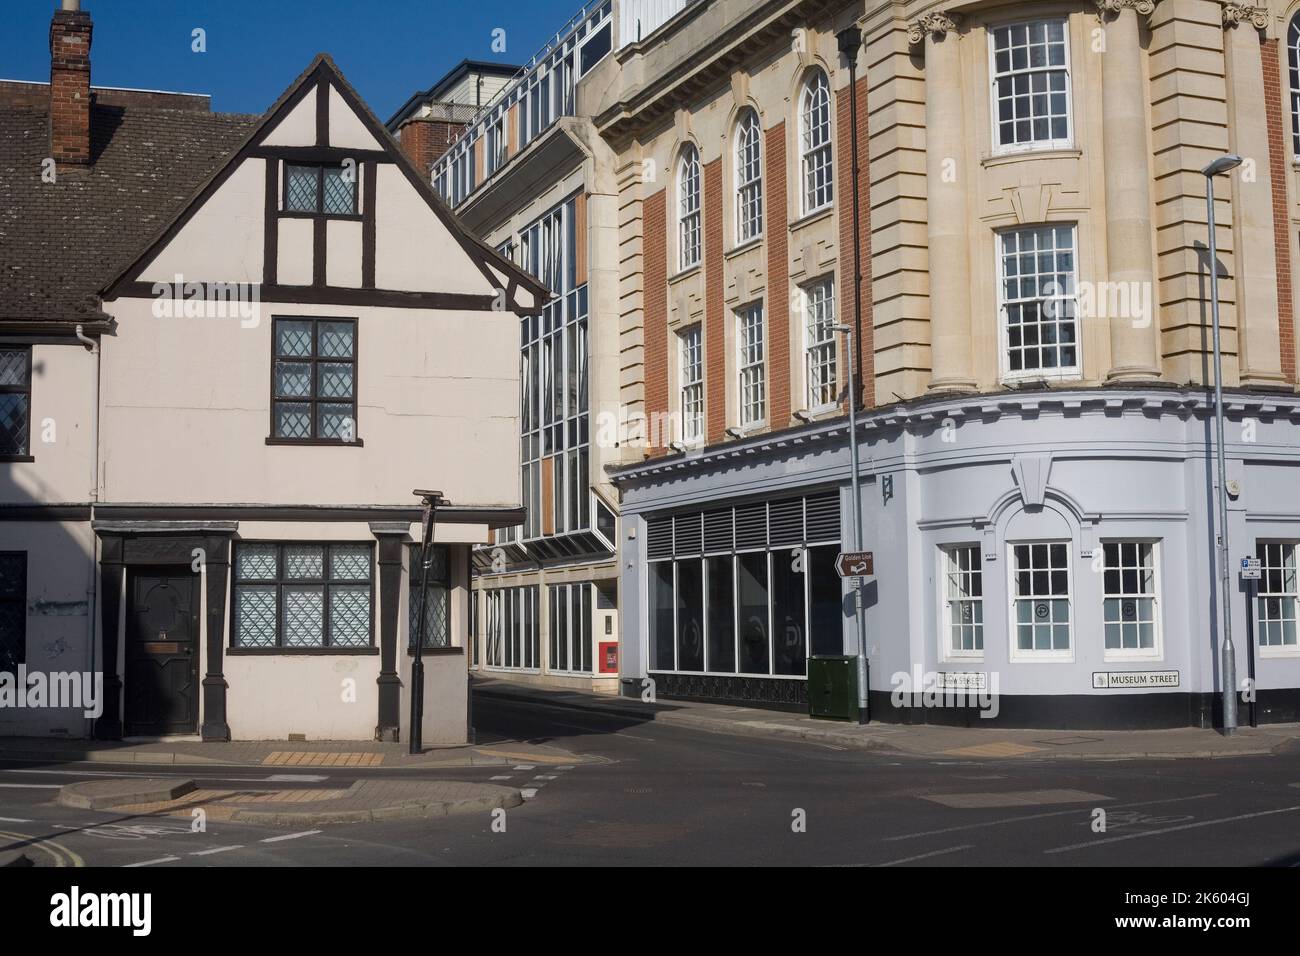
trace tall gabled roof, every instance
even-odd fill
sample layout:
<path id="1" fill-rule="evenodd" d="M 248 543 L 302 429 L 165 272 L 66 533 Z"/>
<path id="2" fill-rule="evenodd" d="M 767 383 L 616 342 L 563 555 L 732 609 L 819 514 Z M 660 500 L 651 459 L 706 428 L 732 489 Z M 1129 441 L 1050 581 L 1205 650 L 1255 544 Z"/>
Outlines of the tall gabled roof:
<path id="1" fill-rule="evenodd" d="M 493 285 L 496 281 L 494 271 L 505 277 L 510 295 L 518 285 L 528 289 L 542 302 L 551 296 L 550 291 L 535 278 L 472 234 L 457 218 L 418 171 L 388 131 L 344 77 L 328 54 L 319 52 L 308 66 L 246 134 L 241 142 L 227 153 L 225 161 L 212 170 L 135 258 L 105 285 L 101 293 L 105 299 L 115 298 L 124 287 L 138 278 L 142 270 L 203 203 L 239 165 L 248 150 L 254 147 L 323 79 L 332 84 L 368 130 L 434 212 L 474 264 Z"/>

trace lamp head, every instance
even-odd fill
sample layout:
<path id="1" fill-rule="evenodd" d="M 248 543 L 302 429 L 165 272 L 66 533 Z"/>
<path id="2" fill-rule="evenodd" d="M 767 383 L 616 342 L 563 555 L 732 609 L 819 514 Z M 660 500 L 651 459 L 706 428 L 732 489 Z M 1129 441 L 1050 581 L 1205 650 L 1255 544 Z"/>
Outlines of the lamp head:
<path id="1" fill-rule="evenodd" d="M 1208 165 L 1202 170 L 1203 174 L 1208 177 L 1212 177 L 1228 171 L 1242 164 L 1243 160 L 1241 156 L 1233 154 L 1226 154 L 1216 159 Z"/>

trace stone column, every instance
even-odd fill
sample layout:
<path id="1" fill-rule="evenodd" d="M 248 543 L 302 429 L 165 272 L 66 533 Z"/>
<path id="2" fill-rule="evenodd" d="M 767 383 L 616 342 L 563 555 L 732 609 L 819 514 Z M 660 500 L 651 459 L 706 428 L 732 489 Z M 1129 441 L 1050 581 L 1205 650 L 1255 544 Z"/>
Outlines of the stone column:
<path id="1" fill-rule="evenodd" d="M 1230 173 L 1234 235 L 1237 324 L 1241 385 L 1284 386 L 1278 314 L 1279 300 L 1275 252 L 1268 120 L 1264 104 L 1269 94 L 1264 85 L 1260 34 L 1269 26 L 1268 8 L 1228 3 L 1223 9 L 1230 151 L 1246 158 L 1251 166 Z"/>
<path id="2" fill-rule="evenodd" d="M 1093 295 L 1093 300 L 1109 319 L 1111 354 L 1109 381 L 1148 381 L 1160 378 L 1152 244 L 1150 148 L 1148 142 L 1146 110 L 1147 96 L 1142 65 L 1144 54 L 1139 42 L 1139 15 L 1148 16 L 1154 11 L 1154 0 L 1094 0 L 1106 31 L 1102 74 L 1103 96 L 1103 141 L 1108 279 L 1117 294 Z M 1128 308 L 1108 308 L 1127 301 Z"/>
<path id="3" fill-rule="evenodd" d="M 908 40 L 913 45 L 924 43 L 926 108 L 927 202 L 931 348 L 931 391 L 974 391 L 976 382 L 972 373 L 971 296 L 967 178 L 964 161 L 967 145 L 965 133 L 963 91 L 957 32 L 961 19 L 957 14 L 927 13 L 908 27 Z"/>

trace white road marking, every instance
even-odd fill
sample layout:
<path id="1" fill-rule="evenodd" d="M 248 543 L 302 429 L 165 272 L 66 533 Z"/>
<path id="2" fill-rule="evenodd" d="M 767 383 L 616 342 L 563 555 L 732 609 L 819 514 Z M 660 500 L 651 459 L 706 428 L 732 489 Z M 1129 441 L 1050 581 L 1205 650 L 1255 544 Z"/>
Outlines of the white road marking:
<path id="1" fill-rule="evenodd" d="M 0 817 L 0 822 L 19 823 L 30 823 L 34 821 L 26 819 L 16 818 Z"/>
<path id="2" fill-rule="evenodd" d="M 178 861 L 181 857 L 173 856 L 167 856 L 161 858 L 135 863 L 125 865 L 125 868 L 131 868 L 144 867 L 164 863 Z"/>
<path id="3" fill-rule="evenodd" d="M 1300 806 L 1289 807 L 1179 825 L 1156 830 L 1128 834 L 1054 848 L 1044 851 L 1045 854 L 1053 854 L 1128 840 L 1149 837 L 1203 827 L 1257 818 L 1300 810 Z"/>
<path id="4" fill-rule="evenodd" d="M 323 831 L 316 829 L 305 831 L 263 839 L 258 842 L 267 843 L 271 843 L 291 840 L 317 834 Z"/>
<path id="5" fill-rule="evenodd" d="M 326 775 L 308 775 L 276 774 L 264 778 L 265 781 L 274 782 L 323 782 L 329 779 Z M 221 778 L 224 779 L 236 779 L 234 778 Z"/>
<path id="6" fill-rule="evenodd" d="M 45 770 L 41 769 L 13 769 L 11 770 L 0 770 L 0 773 L 31 774 L 75 776 L 102 776 L 123 778 L 133 776 L 133 774 L 116 772 L 96 771 Z"/>
<path id="7" fill-rule="evenodd" d="M 520 791 L 522 797 L 526 800 L 530 800 L 534 798 L 537 792 L 537 788 L 525 788 Z"/>
<path id="8" fill-rule="evenodd" d="M 495 781 L 508 780 L 512 779 L 513 775 L 509 774 L 504 775 L 500 775 L 492 776 L 488 780 Z"/>
<path id="9" fill-rule="evenodd" d="M 1084 812 L 1076 808 L 1069 810 L 1048 812 L 1011 817 L 1006 817 L 990 821 L 955 826 L 933 830 L 885 837 L 883 842 L 891 842 L 968 830 L 1054 817 L 1074 815 Z M 1202 794 L 1190 796 L 1170 798 L 1111 806 L 1105 808 L 1110 812 L 1136 807 L 1209 798 L 1218 794 Z"/>
<path id="10" fill-rule="evenodd" d="M 521 764 L 513 767 L 514 771 L 527 771 L 535 769 L 537 765 L 525 764 Z"/>
<path id="11" fill-rule="evenodd" d="M 23 789 L 60 789 L 62 785 L 52 784 L 45 784 L 47 785 L 38 784 L 0 783 L 0 787 L 6 788 Z"/>
<path id="12" fill-rule="evenodd" d="M 533 778 L 534 781 L 550 781 L 556 779 L 556 775 L 538 775 Z"/>
<path id="13" fill-rule="evenodd" d="M 887 862 L 875 865 L 885 867 L 899 865 L 906 863 L 930 858 L 955 852 L 971 849 L 973 845 L 963 845 L 952 847 Z"/>
<path id="14" fill-rule="evenodd" d="M 232 845 L 228 846 L 218 847 L 206 850 L 193 852 L 189 855 L 200 856 L 211 855 L 241 849 L 243 845 Z"/>

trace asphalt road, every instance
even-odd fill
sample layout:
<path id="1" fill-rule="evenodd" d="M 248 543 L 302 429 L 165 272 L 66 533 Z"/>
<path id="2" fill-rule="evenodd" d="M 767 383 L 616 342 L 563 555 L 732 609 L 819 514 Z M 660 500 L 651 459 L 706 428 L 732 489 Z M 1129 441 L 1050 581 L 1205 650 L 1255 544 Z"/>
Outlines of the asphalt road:
<path id="1" fill-rule="evenodd" d="M 506 811 L 504 833 L 488 814 L 294 830 L 214 821 L 197 834 L 184 819 L 72 810 L 52 805 L 58 785 L 101 775 L 146 773 L 136 766 L 0 764 L 0 851 L 17 844 L 39 863 L 99 866 L 468 865 L 692 865 L 961 866 L 967 865 L 1106 866 L 1300 865 L 1300 755 L 1180 761 L 1031 759 L 935 760 L 844 750 L 820 743 L 722 735 L 617 717 L 479 697 L 474 710 L 481 740 L 527 740 L 602 759 L 561 771 L 540 765 L 433 771 L 321 768 L 320 773 L 270 774 L 267 767 L 185 769 L 216 787 L 345 786 L 356 778 L 396 774 L 498 782 L 538 791 L 525 805 Z"/>

